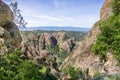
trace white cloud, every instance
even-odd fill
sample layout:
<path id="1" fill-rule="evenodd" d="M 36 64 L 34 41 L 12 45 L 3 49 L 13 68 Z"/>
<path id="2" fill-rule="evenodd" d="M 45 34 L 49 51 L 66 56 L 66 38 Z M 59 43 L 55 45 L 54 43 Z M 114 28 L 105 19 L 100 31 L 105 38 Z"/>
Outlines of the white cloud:
<path id="1" fill-rule="evenodd" d="M 95 22 L 96 21 L 99 19 L 93 16 L 81 16 L 73 18 L 69 17 L 62 16 L 56 17 L 51 16 L 39 15 L 30 15 L 30 17 L 28 16 L 29 17 L 25 20 L 29 23 L 28 24 L 27 26 L 50 26 L 48 25 L 53 26 L 67 26 L 82 27 L 92 27 L 92 26 Z"/>
<path id="2" fill-rule="evenodd" d="M 75 21 L 75 19 L 70 17 L 60 16 L 60 18 L 66 21 Z"/>
<path id="3" fill-rule="evenodd" d="M 59 21 L 63 21 L 61 22 L 65 21 L 61 18 L 54 17 L 42 15 L 40 15 L 42 16 L 38 15 L 34 17 L 39 18 L 41 18 L 50 20 Z"/>
<path id="4" fill-rule="evenodd" d="M 35 17 L 36 18 L 49 20 L 57 21 L 61 22 L 74 21 L 74 19 L 69 17 L 61 16 L 56 17 L 52 16 L 40 15 L 34 15 L 30 17 Z"/>
<path id="5" fill-rule="evenodd" d="M 55 15 L 45 14 L 41 13 L 41 15 L 39 12 L 39 14 L 35 12 L 32 12 L 28 9 L 26 9 L 22 11 L 23 17 L 24 15 L 26 22 L 29 24 L 26 26 L 50 26 L 48 25 L 53 26 L 74 26 L 79 27 L 77 26 L 84 27 L 92 27 L 92 26 L 95 22 L 96 21 L 98 20 L 98 16 L 97 18 L 96 15 L 84 15 L 86 16 L 82 15 L 76 16 L 75 15 L 71 16 L 68 15 L 68 16 L 63 15 L 65 16 L 61 15 L 63 14 L 59 15 Z"/>

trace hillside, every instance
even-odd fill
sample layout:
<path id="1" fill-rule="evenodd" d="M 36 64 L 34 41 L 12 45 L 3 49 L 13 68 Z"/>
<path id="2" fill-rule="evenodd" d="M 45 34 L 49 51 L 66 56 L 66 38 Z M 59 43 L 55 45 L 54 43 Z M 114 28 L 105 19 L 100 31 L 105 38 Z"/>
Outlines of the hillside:
<path id="1" fill-rule="evenodd" d="M 84 40 L 79 43 L 79 47 L 75 50 L 74 50 L 72 54 L 70 54 L 62 64 L 60 68 L 61 69 L 66 68 L 64 67 L 70 64 L 77 68 L 79 68 L 83 71 L 89 70 L 89 74 L 92 76 L 93 76 L 97 73 L 98 75 L 98 73 L 102 75 L 112 75 L 119 74 L 120 72 L 120 67 L 116 65 L 119 65 L 119 52 L 120 48 L 119 43 L 119 31 L 120 21 L 119 23 L 120 18 L 119 18 L 120 0 L 105 0 L 105 3 L 104 3 L 100 13 L 100 18 L 101 18 L 93 27 L 87 35 Z M 111 5 L 113 7 L 110 7 L 110 3 Z M 117 80 L 119 79 L 114 79 Z"/>

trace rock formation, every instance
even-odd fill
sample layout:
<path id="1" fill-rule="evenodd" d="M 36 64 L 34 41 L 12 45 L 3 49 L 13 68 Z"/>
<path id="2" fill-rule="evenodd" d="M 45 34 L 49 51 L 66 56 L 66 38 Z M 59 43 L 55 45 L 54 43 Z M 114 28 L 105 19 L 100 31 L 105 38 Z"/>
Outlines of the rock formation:
<path id="1" fill-rule="evenodd" d="M 12 21 L 14 17 L 13 18 L 13 14 L 8 5 L 6 4 L 1 0 L 0 1 L 0 25 L 4 25 L 7 21 Z"/>
<path id="2" fill-rule="evenodd" d="M 109 3 L 113 0 L 105 0 L 105 1 L 100 12 L 100 18 L 101 20 L 105 19 L 111 14 L 111 10 L 112 10 L 109 5 L 111 4 Z"/>
<path id="3" fill-rule="evenodd" d="M 23 43 L 22 47 L 25 52 L 25 54 L 31 58 L 34 58 L 36 56 L 41 56 L 43 54 L 48 53 L 50 53 L 46 51 L 46 47 L 51 46 L 57 46 L 61 49 L 60 50 L 68 51 L 66 52 L 71 52 L 73 48 L 75 43 L 74 41 L 75 40 L 71 38 L 67 38 L 67 35 L 63 32 L 60 32 L 51 34 L 45 33 L 38 34 L 37 36 L 36 36 L 32 34 L 30 34 L 29 40 L 27 42 Z M 46 53 L 43 53 L 44 52 Z"/>
<path id="4" fill-rule="evenodd" d="M 6 4 L 2 1 L 0 0 L 0 47 L 1 45 L 0 50 L 0 54 L 2 54 L 6 52 L 12 47 L 16 48 L 20 46 L 22 40 L 21 35 L 18 28 L 14 22 L 13 21 L 14 17 L 12 12 L 7 4 Z"/>
<path id="5" fill-rule="evenodd" d="M 71 52 L 74 46 L 75 43 L 74 40 L 75 42 L 74 38 L 68 38 L 68 36 L 64 33 L 66 32 L 59 32 L 57 33 L 52 34 L 54 35 L 54 36 L 57 40 L 57 44 L 61 50 L 64 50 L 68 52 Z"/>
<path id="6" fill-rule="evenodd" d="M 99 27 L 97 24 L 96 26 L 97 22 L 90 31 L 87 35 L 85 39 L 81 42 L 80 41 L 79 46 L 75 51 L 74 49 L 73 53 L 68 56 L 62 64 L 60 68 L 61 69 L 67 65 L 70 64 L 72 64 L 74 67 L 81 68 L 82 71 L 84 71 L 88 69 L 89 69 L 89 73 L 92 77 L 94 75 L 96 71 L 97 71 L 104 74 L 112 74 L 119 73 L 120 69 L 118 68 L 116 64 L 117 64 L 117 61 L 111 57 L 105 62 L 104 61 L 102 62 L 100 61 L 98 56 L 93 54 L 91 51 L 92 46 L 95 42 L 97 38 L 97 36 L 100 32 Z M 111 13 L 111 9 L 106 5 L 108 4 L 112 1 L 110 0 L 105 0 L 105 2 L 101 10 L 100 15 L 100 19 L 101 17 L 100 21 L 101 20 L 106 19 Z M 106 57 L 108 56 L 107 54 Z"/>

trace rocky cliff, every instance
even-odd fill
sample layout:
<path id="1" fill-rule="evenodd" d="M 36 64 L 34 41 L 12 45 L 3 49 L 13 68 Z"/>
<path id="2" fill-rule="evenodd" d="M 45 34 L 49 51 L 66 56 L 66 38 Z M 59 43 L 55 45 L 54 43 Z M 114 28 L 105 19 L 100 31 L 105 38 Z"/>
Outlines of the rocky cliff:
<path id="1" fill-rule="evenodd" d="M 16 48 L 20 46 L 22 39 L 21 35 L 18 28 L 14 22 L 13 21 L 14 17 L 12 12 L 8 5 L 4 3 L 4 2 L 0 0 L 0 54 L 2 54 L 6 52 L 12 48 Z"/>
<path id="2" fill-rule="evenodd" d="M 75 50 L 74 49 L 73 53 L 68 56 L 62 64 L 60 68 L 61 69 L 65 67 L 66 65 L 70 64 L 74 66 L 75 67 L 79 68 L 83 71 L 87 70 L 88 69 L 89 69 L 89 73 L 92 77 L 94 75 L 96 71 L 97 71 L 103 74 L 114 74 L 119 73 L 120 70 L 118 66 L 117 68 L 117 62 L 118 64 L 117 60 L 114 59 L 112 53 L 108 52 L 106 55 L 106 57 L 108 56 L 112 56 L 108 58 L 107 61 L 100 61 L 99 57 L 98 56 L 93 54 L 91 51 L 91 49 L 94 43 L 96 42 L 97 36 L 100 32 L 99 27 L 97 24 L 98 23 L 96 23 L 87 35 L 83 41 L 79 43 L 79 47 Z M 105 0 L 105 3 L 104 3 L 102 8 L 100 12 L 100 20 L 103 20 L 110 16 L 111 12 L 111 8 L 109 8 L 108 4 L 112 1 L 110 0 Z"/>

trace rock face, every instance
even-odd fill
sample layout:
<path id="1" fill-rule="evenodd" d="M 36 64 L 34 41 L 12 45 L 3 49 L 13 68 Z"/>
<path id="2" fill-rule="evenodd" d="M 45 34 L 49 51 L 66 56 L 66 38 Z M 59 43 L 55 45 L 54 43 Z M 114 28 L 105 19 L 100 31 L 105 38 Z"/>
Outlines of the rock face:
<path id="1" fill-rule="evenodd" d="M 13 14 L 8 5 L 6 4 L 1 0 L 0 1 L 0 25 L 4 25 L 7 21 L 12 21 L 14 17 L 13 18 Z"/>
<path id="2" fill-rule="evenodd" d="M 74 44 L 74 40 L 75 42 L 74 38 L 68 38 L 68 36 L 63 32 L 59 32 L 57 33 L 52 34 L 54 35 L 54 36 L 57 40 L 57 44 L 61 50 L 64 50 L 68 52 L 71 52 L 72 48 L 73 50 Z"/>
<path id="3" fill-rule="evenodd" d="M 64 68 L 66 65 L 70 64 L 74 66 L 74 67 L 81 68 L 82 71 L 84 71 L 88 69 L 89 69 L 89 73 L 92 77 L 94 75 L 96 71 L 100 71 L 98 72 L 105 74 L 107 73 L 108 74 L 112 74 L 119 73 L 120 69 L 115 65 L 118 63 L 115 59 L 112 58 L 114 57 L 110 57 L 105 63 L 104 61 L 102 62 L 100 61 L 98 56 L 93 54 L 92 52 L 91 54 L 91 50 L 92 46 L 95 42 L 97 38 L 97 36 L 100 32 L 99 28 L 97 27 L 100 27 L 95 24 L 93 27 L 82 42 L 79 43 L 79 47 L 75 50 L 74 49 L 73 53 L 68 56 L 65 60 L 60 67 L 60 69 Z M 111 14 L 111 10 L 112 9 L 108 8 L 107 4 L 112 0 L 106 0 L 101 10 L 100 16 L 101 18 L 101 20 L 105 19 Z M 107 53 L 106 58 L 108 55 Z M 110 53 L 109 55 L 111 55 Z"/>
<path id="4" fill-rule="evenodd" d="M 43 54 L 48 53 L 46 50 L 46 47 L 51 46 L 57 46 L 61 49 L 60 50 L 68 51 L 66 52 L 71 52 L 73 48 L 75 43 L 74 39 L 70 38 L 67 38 L 67 35 L 63 32 L 60 32 L 51 34 L 47 33 L 42 33 L 36 36 L 32 34 L 30 34 L 29 40 L 27 42 L 23 43 L 22 47 L 24 50 L 26 55 L 30 57 L 30 58 L 34 58 L 36 56 L 41 56 L 43 52 Z"/>
<path id="5" fill-rule="evenodd" d="M 112 10 L 109 6 L 109 5 L 112 0 L 105 0 L 105 1 L 100 12 L 100 19 L 103 20 L 101 19 L 105 19 L 111 14 L 111 10 Z"/>
<path id="6" fill-rule="evenodd" d="M 20 46 L 22 40 L 21 35 L 18 28 L 14 22 L 13 21 L 13 17 L 14 19 L 12 11 L 10 10 L 9 6 L 2 1 L 0 0 L 0 43 L 1 47 L 0 50 L 0 54 L 2 54 L 8 50 L 9 48 L 14 47 L 16 48 Z"/>

